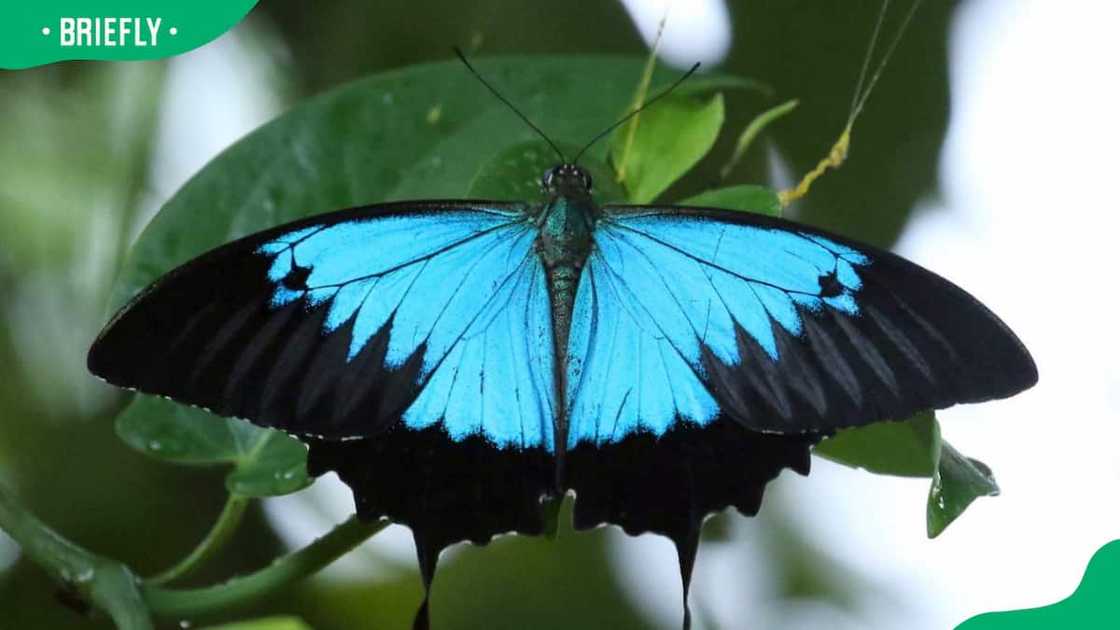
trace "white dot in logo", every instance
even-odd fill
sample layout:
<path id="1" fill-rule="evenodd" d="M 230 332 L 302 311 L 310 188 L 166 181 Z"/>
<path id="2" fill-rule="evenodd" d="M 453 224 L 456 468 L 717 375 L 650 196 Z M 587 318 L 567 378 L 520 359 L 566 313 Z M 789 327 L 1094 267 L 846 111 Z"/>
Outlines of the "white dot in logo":
<path id="1" fill-rule="evenodd" d="M 41 33 L 45 36 L 49 35 L 51 31 L 52 30 L 48 27 L 44 27 L 41 29 Z"/>
<path id="2" fill-rule="evenodd" d="M 178 29 L 175 27 L 171 27 L 169 30 L 170 35 L 174 36 L 178 34 Z"/>

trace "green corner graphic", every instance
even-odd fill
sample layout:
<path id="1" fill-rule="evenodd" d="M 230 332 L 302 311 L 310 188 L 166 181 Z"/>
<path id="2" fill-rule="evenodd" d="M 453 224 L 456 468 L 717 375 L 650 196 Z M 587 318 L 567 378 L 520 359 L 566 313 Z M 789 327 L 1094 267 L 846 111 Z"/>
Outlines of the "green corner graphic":
<path id="1" fill-rule="evenodd" d="M 1081 582 L 1075 592 L 1067 598 L 1049 606 L 1022 610 L 986 613 L 972 618 L 959 625 L 956 630 L 1099 630 L 1120 628 L 1120 564 L 1120 539 L 1107 544 L 1095 553 L 1091 559 Z"/>
<path id="2" fill-rule="evenodd" d="M 258 0 L 5 0 L 0 6 L 0 68 L 19 69 L 66 60 L 144 60 L 166 57 L 186 52 L 214 40 L 238 23 L 256 4 Z"/>

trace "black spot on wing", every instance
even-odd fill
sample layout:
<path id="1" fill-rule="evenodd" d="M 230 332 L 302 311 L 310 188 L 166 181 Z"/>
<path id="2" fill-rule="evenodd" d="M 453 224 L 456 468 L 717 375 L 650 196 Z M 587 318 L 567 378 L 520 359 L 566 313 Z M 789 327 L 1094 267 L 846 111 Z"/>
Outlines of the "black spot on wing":
<path id="1" fill-rule="evenodd" d="M 818 284 L 819 286 L 818 293 L 822 298 L 837 297 L 843 293 L 844 288 L 839 281 L 835 271 L 831 271 L 823 275 L 818 278 Z"/>
<path id="2" fill-rule="evenodd" d="M 307 281 L 313 269 L 293 263 L 289 272 L 281 279 L 281 285 L 286 288 L 293 291 L 300 291 L 308 289 Z"/>

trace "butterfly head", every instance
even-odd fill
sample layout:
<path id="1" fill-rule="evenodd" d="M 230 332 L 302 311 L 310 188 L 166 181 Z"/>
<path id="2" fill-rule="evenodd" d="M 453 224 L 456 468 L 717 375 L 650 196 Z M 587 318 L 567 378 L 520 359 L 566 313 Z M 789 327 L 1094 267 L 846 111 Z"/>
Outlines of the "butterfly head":
<path id="1" fill-rule="evenodd" d="M 592 186 L 592 179 L 588 171 L 579 166 L 569 163 L 564 163 L 550 169 L 543 174 L 541 182 L 542 188 L 547 195 L 551 196 L 580 197 L 590 197 Z"/>

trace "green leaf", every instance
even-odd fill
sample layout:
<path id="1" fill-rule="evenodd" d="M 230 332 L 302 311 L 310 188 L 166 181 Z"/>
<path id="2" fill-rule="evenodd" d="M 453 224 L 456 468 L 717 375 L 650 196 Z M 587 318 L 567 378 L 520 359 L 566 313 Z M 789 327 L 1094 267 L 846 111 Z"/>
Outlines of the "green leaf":
<path id="1" fill-rule="evenodd" d="M 311 626 L 298 617 L 288 616 L 276 616 L 258 619 L 242 621 L 203 628 L 200 630 L 313 630 Z"/>
<path id="2" fill-rule="evenodd" d="M 118 306 L 166 272 L 209 249 L 258 230 L 330 210 L 403 199 L 465 198 L 482 166 L 512 146 L 540 139 L 456 61 L 414 66 L 356 81 L 308 100 L 236 143 L 204 167 L 164 206 L 135 243 L 114 290 L 112 303 Z M 557 142 L 581 146 L 625 112 L 643 67 L 643 59 L 612 56 L 567 56 L 478 59 L 475 67 Z M 722 118 L 722 102 L 718 97 L 705 105 L 681 98 L 643 114 L 642 127 L 675 139 L 701 155 L 706 152 Z M 662 152 L 652 136 L 641 145 L 657 154 L 646 153 L 647 171 L 660 156 L 675 155 L 673 173 L 699 158 Z M 603 160 L 607 150 L 606 142 L 593 146 L 585 157 Z M 665 84 L 675 78 L 674 73 L 658 69 L 654 84 Z M 692 114 L 707 122 L 699 130 Z M 671 127 L 657 121 L 672 118 Z M 649 174 L 662 179 L 676 176 Z M 687 135 L 678 124 L 687 124 Z"/>
<path id="3" fill-rule="evenodd" d="M 818 444 L 814 450 L 815 454 L 851 467 L 864 469 L 872 473 L 911 477 L 931 477 L 936 469 L 937 450 L 940 439 L 938 426 L 933 411 L 924 411 L 907 420 L 899 422 L 888 421 L 842 430 Z"/>
<path id="4" fill-rule="evenodd" d="M 292 493 L 310 485 L 313 480 L 307 474 L 307 449 L 300 441 L 280 431 L 260 428 L 240 420 L 220 419 L 229 422 L 235 422 L 262 433 L 260 451 L 247 453 L 226 477 L 226 486 L 231 493 L 252 497 L 277 496 Z"/>
<path id="5" fill-rule="evenodd" d="M 999 488 L 991 470 L 986 464 L 963 455 L 947 443 L 942 443 L 939 465 L 931 486 L 927 506 L 927 535 L 931 538 L 935 538 L 951 523 L 977 498 L 983 496 L 998 496 Z"/>
<path id="6" fill-rule="evenodd" d="M 999 489 L 991 469 L 981 462 L 964 456 L 942 439 L 939 425 L 933 411 L 924 411 L 902 422 L 887 421 L 844 430 L 818 444 L 813 453 L 848 466 L 865 469 L 872 473 L 911 477 L 932 477 L 927 506 L 927 533 L 930 538 L 936 537 L 978 497 L 998 495 Z"/>
<path id="7" fill-rule="evenodd" d="M 798 100 L 790 100 L 760 113 L 751 121 L 737 139 L 735 148 L 732 155 L 720 171 L 720 177 L 726 179 L 734 168 L 742 158 L 757 136 L 770 124 L 791 112 L 798 106 Z"/>
<path id="8" fill-rule="evenodd" d="M 279 431 L 257 427 L 245 421 L 218 417 L 201 409 L 185 406 L 160 397 L 138 395 L 116 419 L 116 431 L 119 437 L 132 448 L 157 459 L 182 464 L 232 464 L 234 469 L 226 477 L 226 484 L 231 493 L 250 497 L 284 495 L 301 489 L 312 483 L 306 472 L 306 448 L 297 440 Z"/>
<path id="9" fill-rule="evenodd" d="M 736 185 L 703 192 L 680 202 L 679 205 L 702 207 L 710 207 L 749 212 L 776 217 L 781 215 L 782 208 L 776 192 L 768 187 L 753 185 Z"/>
<path id="10" fill-rule="evenodd" d="M 724 120 L 724 101 L 720 93 L 705 102 L 691 98 L 670 96 L 642 113 L 632 141 L 628 146 L 628 130 L 624 125 L 613 135 L 611 143 L 611 157 L 616 169 L 620 173 L 632 203 L 650 203 L 695 165 L 710 151 L 716 140 Z"/>
<path id="11" fill-rule="evenodd" d="M 736 91 L 753 92 L 767 98 L 773 97 L 774 89 L 767 84 L 754 79 L 721 73 L 704 74 L 694 75 L 675 89 L 673 93 L 676 96 L 692 96 L 709 94 L 720 91 Z M 668 85 L 655 87 L 647 97 L 652 96 Z"/>
<path id="12" fill-rule="evenodd" d="M 482 165 L 469 187 L 467 197 L 474 199 L 525 201 L 533 202 L 542 201 L 541 180 L 543 174 L 558 164 L 558 155 L 545 143 L 540 140 L 513 145 L 498 153 Z M 626 201 L 625 193 L 615 181 L 611 170 L 604 162 L 592 156 L 581 158 L 580 165 L 588 171 L 592 178 L 595 198 L 600 203 Z M 579 146 L 561 144 L 560 149 L 570 156 L 579 151 Z"/>

